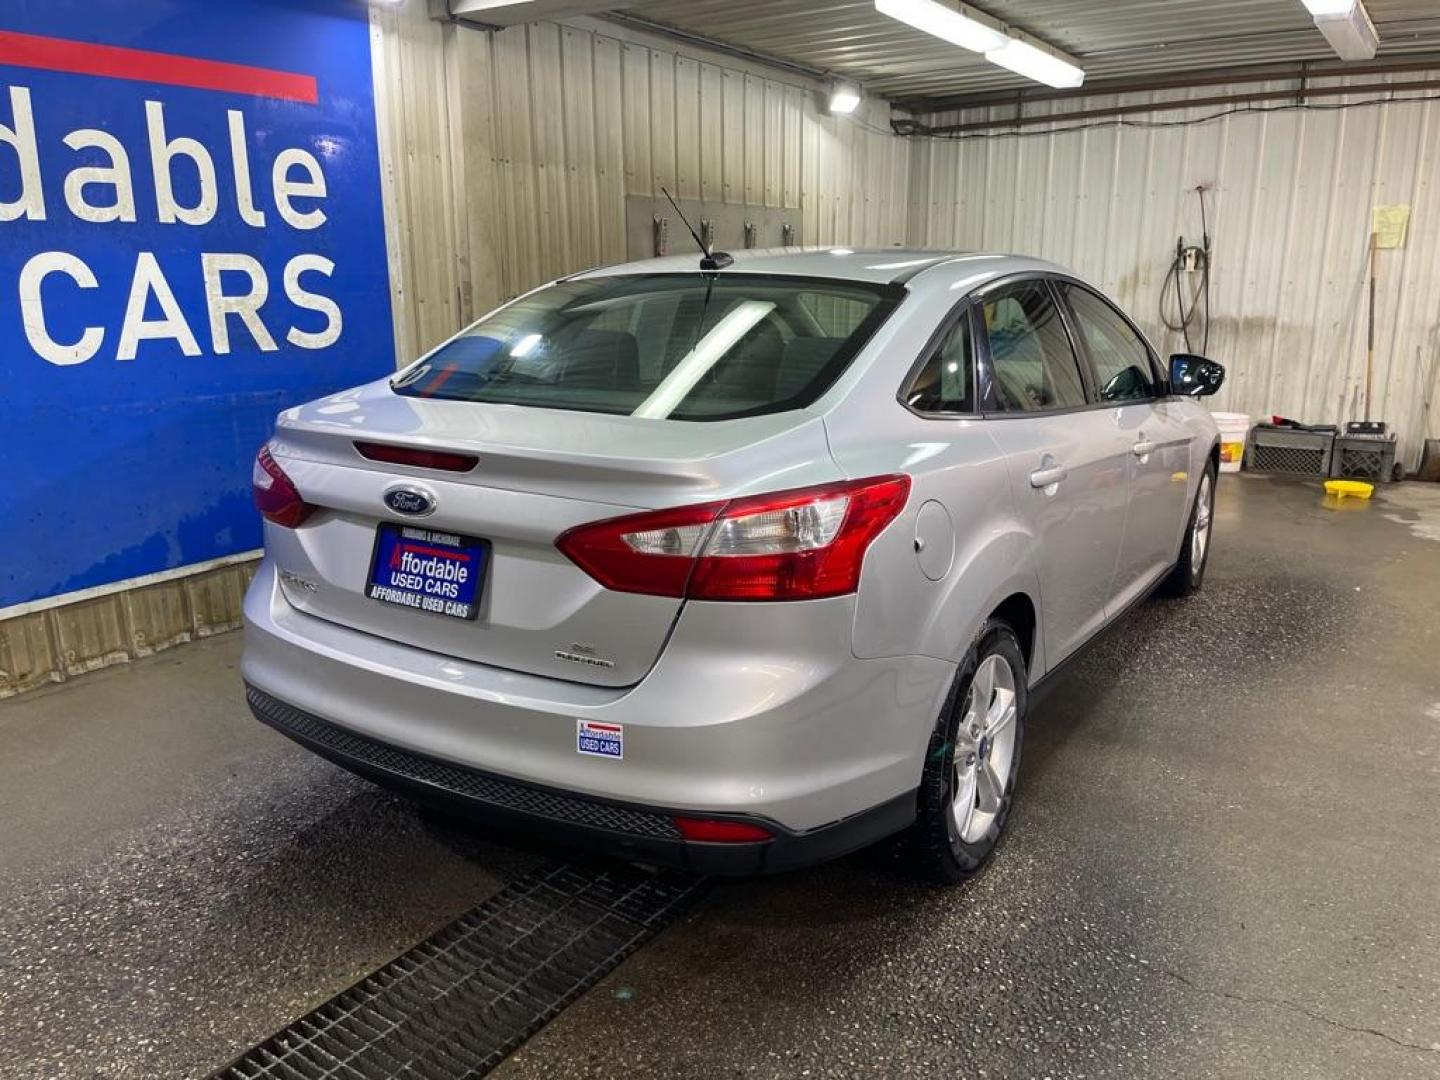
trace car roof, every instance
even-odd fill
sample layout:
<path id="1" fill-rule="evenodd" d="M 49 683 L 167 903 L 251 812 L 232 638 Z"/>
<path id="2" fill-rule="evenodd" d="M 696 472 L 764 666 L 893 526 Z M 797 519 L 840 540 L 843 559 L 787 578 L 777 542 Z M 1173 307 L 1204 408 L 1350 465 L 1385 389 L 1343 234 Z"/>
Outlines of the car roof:
<path id="1" fill-rule="evenodd" d="M 1058 265 L 1030 257 L 1003 253 L 894 247 L 857 248 L 837 247 L 747 249 L 731 252 L 734 262 L 720 274 L 768 274 L 823 278 L 874 283 L 904 283 L 928 271 L 952 271 L 989 278 L 1016 272 L 1069 272 Z M 686 253 L 594 268 L 568 277 L 574 279 L 622 275 L 699 272 L 699 252 Z"/>

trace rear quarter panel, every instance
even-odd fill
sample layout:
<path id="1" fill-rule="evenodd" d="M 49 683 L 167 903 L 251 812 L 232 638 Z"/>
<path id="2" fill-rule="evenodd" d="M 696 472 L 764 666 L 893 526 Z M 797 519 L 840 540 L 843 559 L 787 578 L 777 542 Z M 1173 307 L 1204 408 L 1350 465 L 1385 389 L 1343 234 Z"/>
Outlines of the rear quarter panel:
<path id="1" fill-rule="evenodd" d="M 832 421 L 832 450 L 840 467 L 852 477 L 902 472 L 912 476 L 912 491 L 904 513 L 878 537 L 866 555 L 857 601 L 854 630 L 854 652 L 860 658 L 922 655 L 959 663 L 988 615 L 1005 597 L 1018 592 L 1029 596 L 1038 613 L 1040 609 L 1033 536 L 1015 513 L 1005 462 L 984 421 L 972 419 L 923 419 L 892 401 L 893 411 L 880 403 L 869 409 L 864 433 L 848 433 L 840 420 Z M 915 545 L 920 508 L 933 499 L 945 507 L 951 523 L 953 551 L 947 570 L 934 581 L 923 572 Z M 1043 668 L 1043 657 L 1037 645 L 1031 675 L 1036 678 Z"/>

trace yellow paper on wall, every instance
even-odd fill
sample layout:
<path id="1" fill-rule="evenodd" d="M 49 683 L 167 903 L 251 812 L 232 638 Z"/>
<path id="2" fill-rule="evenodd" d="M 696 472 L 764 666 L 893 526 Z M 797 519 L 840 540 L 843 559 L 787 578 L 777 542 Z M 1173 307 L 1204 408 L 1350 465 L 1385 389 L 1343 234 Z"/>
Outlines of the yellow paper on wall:
<path id="1" fill-rule="evenodd" d="M 1411 206 L 1404 204 L 1373 206 L 1372 219 L 1372 231 L 1376 239 L 1376 247 L 1380 249 L 1400 248 L 1404 246 Z"/>

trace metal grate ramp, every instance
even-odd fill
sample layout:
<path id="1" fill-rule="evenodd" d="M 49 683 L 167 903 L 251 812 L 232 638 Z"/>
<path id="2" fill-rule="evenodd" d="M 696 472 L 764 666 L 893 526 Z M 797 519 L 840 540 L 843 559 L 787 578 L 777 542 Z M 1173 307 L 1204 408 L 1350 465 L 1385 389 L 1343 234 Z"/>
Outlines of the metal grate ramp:
<path id="1" fill-rule="evenodd" d="M 667 923 L 701 886 L 702 878 L 623 865 L 589 868 L 572 864 L 548 865 L 525 875 L 426 940 L 214 1074 L 214 1080 L 454 1080 L 483 1075 Z"/>

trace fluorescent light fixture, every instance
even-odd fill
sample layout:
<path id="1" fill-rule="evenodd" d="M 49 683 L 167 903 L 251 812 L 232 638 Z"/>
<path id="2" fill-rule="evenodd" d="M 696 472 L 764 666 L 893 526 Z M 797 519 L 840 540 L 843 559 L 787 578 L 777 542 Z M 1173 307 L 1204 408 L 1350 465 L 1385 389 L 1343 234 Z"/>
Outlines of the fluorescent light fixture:
<path id="1" fill-rule="evenodd" d="M 1348 61 L 1367 60 L 1375 57 L 1379 42 L 1378 35 L 1361 0 L 1304 0 L 1306 8 L 1312 14 L 1315 24 L 1341 59 Z"/>
<path id="2" fill-rule="evenodd" d="M 876 11 L 970 51 L 985 53 L 1002 45 L 1005 41 L 1005 33 L 991 21 L 981 21 L 988 18 L 962 4 L 946 4 L 930 0 L 873 0 Z"/>
<path id="3" fill-rule="evenodd" d="M 1055 88 L 1074 88 L 1082 85 L 1085 75 L 1084 70 L 1046 48 L 1026 41 L 1017 36 L 1011 36 L 1002 46 L 986 52 L 986 59 L 1017 74 Z"/>
<path id="4" fill-rule="evenodd" d="M 532 2 L 532 0 L 462 0 L 462 2 L 451 8 L 452 14 L 467 14 L 477 11 L 512 6 L 522 3 Z"/>
<path id="5" fill-rule="evenodd" d="M 858 107 L 861 101 L 861 94 L 858 84 L 841 80 L 836 80 L 831 83 L 828 107 L 830 113 L 841 115 L 853 113 Z"/>
<path id="6" fill-rule="evenodd" d="M 1012 29 L 965 4 L 932 0 L 873 0 L 877 11 L 906 24 L 971 51 L 983 53 L 989 61 L 1025 77 L 1055 88 L 1072 88 L 1082 86 L 1085 72 L 1068 57 L 1021 32 Z M 1305 0 L 1317 3 L 1338 3 L 1340 0 Z"/>

